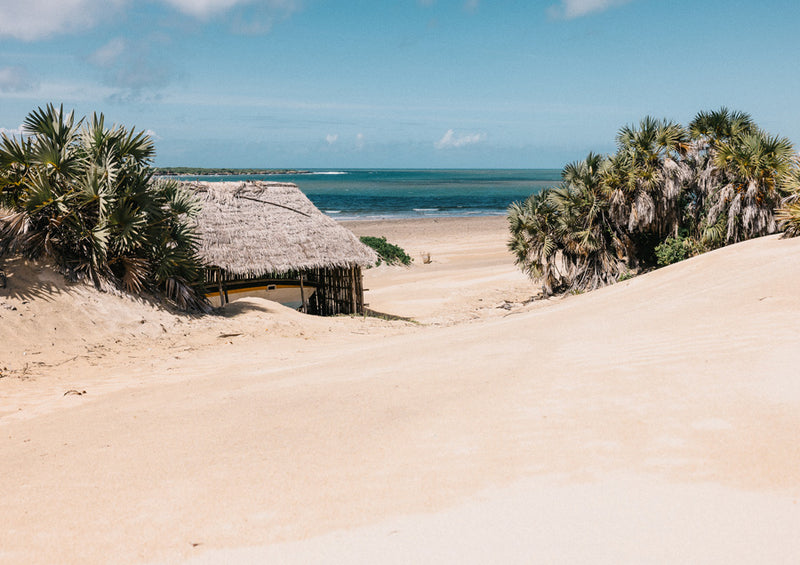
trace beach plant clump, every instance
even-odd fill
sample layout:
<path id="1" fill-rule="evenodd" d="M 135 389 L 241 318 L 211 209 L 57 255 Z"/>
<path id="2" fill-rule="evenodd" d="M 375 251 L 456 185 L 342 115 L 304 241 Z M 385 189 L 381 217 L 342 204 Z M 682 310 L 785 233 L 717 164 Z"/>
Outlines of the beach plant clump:
<path id="1" fill-rule="evenodd" d="M 675 237 L 669 236 L 655 248 L 655 252 L 657 264 L 660 267 L 679 262 L 703 252 L 704 247 L 684 232 L 683 234 Z"/>
<path id="2" fill-rule="evenodd" d="M 378 254 L 379 258 L 375 265 L 377 266 L 384 262 L 388 265 L 394 265 L 401 264 L 407 266 L 412 262 L 412 258 L 400 247 L 387 241 L 386 237 L 362 236 L 360 238 L 361 242 L 373 249 Z"/>
<path id="3" fill-rule="evenodd" d="M 199 212 L 199 205 L 192 195 L 173 181 L 154 181 L 151 165 L 155 152 L 151 138 L 144 133 L 116 125 L 107 128 L 103 114 L 76 120 L 73 112 L 65 113 L 62 107 L 49 106 L 32 111 L 24 121 L 20 138 L 3 135 L 0 141 L 0 204 L 5 210 L 0 219 L 0 254 L 18 253 L 30 258 L 48 257 L 70 278 L 89 280 L 100 289 L 109 284 L 133 293 L 158 292 L 182 308 L 204 308 L 204 299 L 195 286 L 202 274 L 197 252 L 198 241 L 191 219 Z"/>
<path id="4" fill-rule="evenodd" d="M 615 282 L 624 274 L 661 266 L 728 244 L 785 230 L 788 235 L 800 235 L 800 166 L 788 139 L 763 132 L 748 114 L 723 109 L 701 113 L 686 127 L 674 122 L 647 117 L 635 126 L 623 126 L 617 136 L 617 152 L 608 156 L 589 155 L 585 160 L 567 165 L 562 172 L 562 183 L 511 205 L 507 214 L 511 236 L 508 245 L 521 269 L 541 282 L 543 295 L 594 288 Z"/>
<path id="5" fill-rule="evenodd" d="M 564 180 L 559 186 L 533 195 L 524 202 L 511 204 L 508 217 L 512 236 L 509 246 L 517 261 L 530 276 L 541 281 L 545 295 L 594 288 L 616 281 L 622 273 L 624 266 L 620 258 L 624 245 L 610 215 L 610 204 L 604 195 L 601 181 L 606 163 L 600 155 L 591 154 L 583 161 L 567 165 L 562 174 Z"/>
<path id="6" fill-rule="evenodd" d="M 783 230 L 786 237 L 796 237 L 800 236 L 800 156 L 795 156 L 790 169 L 783 179 L 786 192 L 781 204 L 776 213 L 776 218 L 779 224 L 779 228 Z"/>

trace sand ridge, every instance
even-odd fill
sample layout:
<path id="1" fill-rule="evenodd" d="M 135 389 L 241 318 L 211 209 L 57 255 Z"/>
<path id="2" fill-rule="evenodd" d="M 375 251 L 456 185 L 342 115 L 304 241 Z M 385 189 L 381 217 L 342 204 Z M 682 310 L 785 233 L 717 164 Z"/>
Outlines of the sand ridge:
<path id="1" fill-rule="evenodd" d="M 433 263 L 367 271 L 368 301 L 415 317 L 420 323 L 357 318 L 313 319 L 261 301 L 243 303 L 228 317 L 190 321 L 137 306 L 92 337 L 104 356 L 65 344 L 56 354 L 81 356 L 60 366 L 40 366 L 36 375 L 0 378 L 4 409 L 0 413 L 0 511 L 10 526 L 0 532 L 0 562 L 148 563 L 293 562 L 481 563 L 792 562 L 800 550 L 800 470 L 798 466 L 800 300 L 793 285 L 800 274 L 800 240 L 759 239 L 734 246 L 591 293 L 524 305 L 536 289 L 520 277 L 505 250 L 505 230 L 500 219 L 466 221 L 416 222 L 352 227 L 357 234 L 384 235 L 416 254 L 431 252 Z M 48 307 L 30 299 L 27 305 L 54 313 L 80 300 L 54 292 Z M 480 291 L 498 294 L 486 307 L 479 303 Z M 122 297 L 103 296 L 109 310 Z M 136 343 L 116 343 L 122 330 Z M 61 396 L 67 386 L 88 394 Z M 19 366 L 19 348 L 8 359 Z M 426 288 L 438 296 L 427 302 Z"/>

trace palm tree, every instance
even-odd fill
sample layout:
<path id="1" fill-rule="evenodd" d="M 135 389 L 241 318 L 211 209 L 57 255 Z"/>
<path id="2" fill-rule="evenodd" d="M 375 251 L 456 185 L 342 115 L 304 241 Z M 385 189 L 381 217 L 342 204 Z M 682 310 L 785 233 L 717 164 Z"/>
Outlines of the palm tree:
<path id="1" fill-rule="evenodd" d="M 567 165 L 562 173 L 563 183 L 551 192 L 550 199 L 559 213 L 558 220 L 561 237 L 562 253 L 569 268 L 568 275 L 572 288 L 586 290 L 616 282 L 623 270 L 628 238 L 617 229 L 610 217 L 609 204 L 602 178 L 609 165 L 608 161 L 599 155 L 590 153 L 585 160 Z"/>
<path id="2" fill-rule="evenodd" d="M 720 144 L 715 159 L 715 164 L 721 171 L 722 185 L 709 195 L 710 204 L 706 225 L 712 225 L 724 220 L 726 229 L 724 239 L 727 244 L 772 233 L 778 230 L 774 212 L 781 200 L 780 181 L 788 173 L 793 150 L 792 144 L 787 138 L 769 135 L 761 131 L 745 134 Z M 708 239 L 714 238 L 710 233 Z"/>
<path id="3" fill-rule="evenodd" d="M 775 232 L 777 228 L 774 211 L 780 200 L 780 179 L 787 173 L 792 152 L 792 146 L 788 139 L 770 135 L 760 130 L 748 114 L 729 110 L 724 107 L 716 111 L 699 113 L 688 127 L 693 141 L 690 159 L 695 170 L 691 213 L 705 243 L 713 247 Z"/>
<path id="4" fill-rule="evenodd" d="M 604 194 L 601 180 L 607 161 L 599 155 L 591 154 L 582 161 L 567 165 L 562 172 L 563 181 L 559 186 L 532 196 L 522 204 L 516 203 L 509 208 L 509 223 L 512 236 L 508 246 L 515 255 L 517 263 L 533 278 L 541 279 L 543 294 L 550 295 L 556 292 L 593 289 L 616 281 L 621 273 L 624 246 L 609 217 L 609 206 Z"/>
<path id="5" fill-rule="evenodd" d="M 784 232 L 786 237 L 795 237 L 800 236 L 800 156 L 795 156 L 792 161 L 790 169 L 784 177 L 782 184 L 786 195 L 783 199 L 781 205 L 776 211 L 776 216 L 779 226 Z"/>
<path id="6" fill-rule="evenodd" d="M 175 183 L 154 182 L 151 165 L 155 152 L 152 140 L 143 133 L 117 126 L 107 128 L 102 114 L 75 122 L 74 113 L 65 114 L 63 108 L 49 105 L 31 113 L 24 122 L 24 136 L 19 140 L 5 136 L 0 144 L 0 192 L 4 206 L 11 210 L 0 222 L 0 252 L 18 252 L 30 257 L 50 256 L 70 278 L 87 278 L 100 288 L 106 281 L 134 292 L 161 290 L 182 307 L 201 307 L 203 300 L 191 287 L 200 274 L 195 253 L 197 243 L 190 221 L 198 209 L 192 198 Z"/>
<path id="7" fill-rule="evenodd" d="M 737 138 L 743 135 L 756 132 L 758 128 L 750 115 L 744 112 L 732 111 L 725 107 L 716 110 L 707 112 L 703 111 L 699 112 L 689 124 L 689 132 L 692 139 L 698 141 L 712 148 L 716 147 L 722 142 Z"/>
<path id="8" fill-rule="evenodd" d="M 557 212 L 549 198 L 551 188 L 532 195 L 522 203 L 515 202 L 509 207 L 508 218 L 511 238 L 507 245 L 515 258 L 515 261 L 530 278 L 541 281 L 543 294 L 549 296 L 565 287 L 564 275 L 558 267 L 557 258 Z"/>
<path id="9" fill-rule="evenodd" d="M 744 112 L 732 111 L 725 107 L 709 112 L 702 111 L 698 113 L 688 126 L 691 142 L 687 160 L 695 173 L 688 195 L 685 212 L 687 221 L 691 224 L 690 231 L 698 241 L 703 239 L 710 244 L 714 242 L 720 243 L 724 238 L 725 222 L 724 218 L 710 222 L 708 216 L 711 196 L 715 194 L 724 183 L 723 170 L 717 166 L 717 157 L 720 146 L 724 143 L 730 143 L 744 135 L 756 132 L 758 128 L 750 115 Z"/>
<path id="10" fill-rule="evenodd" d="M 637 128 L 629 126 L 622 127 L 617 136 L 617 151 L 603 175 L 603 181 L 608 190 L 611 216 L 621 230 L 630 233 L 632 245 L 629 258 L 632 263 L 652 262 L 653 248 L 666 236 L 677 235 L 681 220 L 681 198 L 685 187 L 691 177 L 691 171 L 684 159 L 689 147 L 688 132 L 679 124 L 646 116 Z"/>

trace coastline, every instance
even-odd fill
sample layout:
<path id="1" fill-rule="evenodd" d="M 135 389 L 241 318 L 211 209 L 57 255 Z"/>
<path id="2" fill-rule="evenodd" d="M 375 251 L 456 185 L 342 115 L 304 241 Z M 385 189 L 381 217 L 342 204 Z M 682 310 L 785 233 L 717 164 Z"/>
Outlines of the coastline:
<path id="1" fill-rule="evenodd" d="M 347 169 L 343 170 L 312 170 L 302 174 L 283 174 L 259 175 L 235 174 L 226 176 L 184 177 L 179 178 L 213 181 L 236 181 L 259 180 L 267 182 L 288 182 L 296 184 L 317 208 L 338 221 L 357 220 L 404 219 L 477 216 L 490 215 L 505 216 L 510 203 L 526 199 L 532 194 L 556 183 L 560 176 L 560 171 L 537 169 L 504 170 L 500 169 L 467 169 L 453 170 L 431 169 Z"/>

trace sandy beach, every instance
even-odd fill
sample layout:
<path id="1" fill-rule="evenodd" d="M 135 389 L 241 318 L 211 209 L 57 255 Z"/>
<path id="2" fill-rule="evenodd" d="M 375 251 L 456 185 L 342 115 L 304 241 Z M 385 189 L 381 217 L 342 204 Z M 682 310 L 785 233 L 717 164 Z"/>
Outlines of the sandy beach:
<path id="1" fill-rule="evenodd" d="M 415 259 L 411 267 L 380 266 L 364 273 L 369 308 L 404 319 L 365 317 L 314 318 L 259 299 L 233 302 L 223 314 L 201 317 L 178 316 L 150 303 L 65 282 L 46 267 L 8 259 L 9 286 L 0 290 L 0 517 L 0 563 L 776 563 L 795 564 L 800 553 L 800 300 L 800 239 L 761 238 L 732 246 L 590 293 L 530 302 L 539 289 L 517 270 L 507 250 L 505 217 L 345 223 L 358 235 L 386 236 Z"/>

